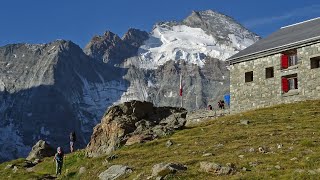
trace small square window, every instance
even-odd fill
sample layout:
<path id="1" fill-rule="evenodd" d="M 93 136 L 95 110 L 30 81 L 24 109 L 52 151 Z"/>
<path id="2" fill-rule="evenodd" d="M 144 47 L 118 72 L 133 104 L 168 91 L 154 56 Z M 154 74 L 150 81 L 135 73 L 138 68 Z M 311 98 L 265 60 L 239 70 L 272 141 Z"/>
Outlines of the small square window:
<path id="1" fill-rule="evenodd" d="M 320 57 L 315 57 L 310 59 L 311 69 L 319 68 L 320 66 Z"/>
<path id="2" fill-rule="evenodd" d="M 272 67 L 268 67 L 270 68 L 266 68 L 266 78 L 273 78 L 274 76 L 274 68 Z"/>
<path id="3" fill-rule="evenodd" d="M 249 71 L 251 72 L 246 72 L 245 75 L 245 82 L 252 82 L 253 80 L 253 71 Z"/>

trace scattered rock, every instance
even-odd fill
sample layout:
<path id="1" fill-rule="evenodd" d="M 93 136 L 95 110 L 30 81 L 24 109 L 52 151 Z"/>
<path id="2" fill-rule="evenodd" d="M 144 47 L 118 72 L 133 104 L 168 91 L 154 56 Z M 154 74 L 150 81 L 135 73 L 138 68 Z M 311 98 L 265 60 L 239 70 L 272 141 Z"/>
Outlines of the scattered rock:
<path id="1" fill-rule="evenodd" d="M 14 174 L 15 173 L 18 171 L 18 167 L 16 166 L 14 166 L 12 170 Z"/>
<path id="2" fill-rule="evenodd" d="M 187 167 L 181 164 L 173 163 L 160 163 L 155 165 L 154 165 L 152 169 L 152 177 L 164 177 L 169 174 L 172 174 L 178 171 L 183 171 L 187 170 Z"/>
<path id="3" fill-rule="evenodd" d="M 295 172 L 300 173 L 304 173 L 306 171 L 302 169 L 296 169 Z"/>
<path id="4" fill-rule="evenodd" d="M 153 140 L 154 138 L 153 139 L 152 135 L 149 135 L 142 134 L 138 135 L 134 135 L 129 138 L 128 139 L 125 144 L 127 146 L 129 146 L 135 144 L 142 143 Z"/>
<path id="5" fill-rule="evenodd" d="M 280 165 L 276 165 L 275 168 L 279 170 L 281 169 Z"/>
<path id="6" fill-rule="evenodd" d="M 262 147 L 259 147 L 258 150 L 260 153 L 266 153 L 267 152 L 266 148 Z"/>
<path id="7" fill-rule="evenodd" d="M 295 161 L 299 158 L 295 157 L 289 160 L 294 161 Z"/>
<path id="8" fill-rule="evenodd" d="M 169 147 L 173 145 L 173 141 L 169 140 L 166 142 L 166 147 Z"/>
<path id="9" fill-rule="evenodd" d="M 41 161 L 40 159 L 35 159 L 32 163 L 35 165 L 39 164 Z"/>
<path id="10" fill-rule="evenodd" d="M 242 159 L 243 157 L 244 159 L 244 155 L 239 155 L 238 157 Z"/>
<path id="11" fill-rule="evenodd" d="M 209 173 L 213 173 L 219 175 L 227 175 L 232 174 L 236 172 L 236 169 L 234 164 L 228 163 L 227 166 L 221 166 L 220 164 L 209 162 L 200 162 L 200 171 L 206 172 Z"/>
<path id="12" fill-rule="evenodd" d="M 290 130 L 295 128 L 292 126 L 286 126 L 286 128 Z"/>
<path id="13" fill-rule="evenodd" d="M 277 148 L 280 149 L 283 147 L 283 144 L 277 144 Z"/>
<path id="14" fill-rule="evenodd" d="M 312 175 L 314 175 L 318 173 L 314 170 L 308 170 L 308 173 Z"/>
<path id="15" fill-rule="evenodd" d="M 255 161 L 253 162 L 249 162 L 249 166 L 254 167 L 259 166 L 257 165 L 261 164 L 263 163 L 259 161 Z"/>
<path id="16" fill-rule="evenodd" d="M 118 178 L 123 175 L 127 174 L 132 173 L 132 169 L 127 166 L 119 165 L 114 165 L 110 167 L 105 171 L 101 173 L 100 172 L 99 179 L 102 180 L 113 180 Z"/>
<path id="17" fill-rule="evenodd" d="M 211 173 L 215 173 L 216 171 L 221 169 L 221 165 L 216 163 L 206 162 L 200 162 L 200 170 L 206 172 Z"/>
<path id="18" fill-rule="evenodd" d="M 27 168 L 29 168 L 35 166 L 36 164 L 30 161 L 27 160 L 26 159 L 22 165 L 22 167 Z M 36 162 L 37 162 L 37 161 L 36 160 Z"/>
<path id="19" fill-rule="evenodd" d="M 9 164 L 4 168 L 6 169 L 10 169 L 14 167 L 14 165 L 10 164 Z"/>
<path id="20" fill-rule="evenodd" d="M 251 148 L 249 148 L 248 152 L 255 152 L 255 150 L 252 146 Z"/>
<path id="21" fill-rule="evenodd" d="M 80 175 L 86 172 L 86 168 L 84 167 L 80 167 L 78 174 Z"/>
<path id="22" fill-rule="evenodd" d="M 118 155 L 114 154 L 112 154 L 110 155 L 106 158 L 109 162 L 110 161 L 118 158 Z"/>
<path id="23" fill-rule="evenodd" d="M 213 156 L 213 153 L 206 153 L 202 155 L 204 157 Z"/>
<path id="24" fill-rule="evenodd" d="M 242 171 L 252 171 L 246 168 L 247 167 L 242 167 Z"/>
<path id="25" fill-rule="evenodd" d="M 28 168 L 26 168 L 26 171 L 29 172 L 34 172 L 34 168 L 32 167 Z"/>
<path id="26" fill-rule="evenodd" d="M 249 123 L 249 121 L 247 120 L 240 120 L 240 124 L 244 125 L 248 125 Z"/>
<path id="27" fill-rule="evenodd" d="M 214 146 L 218 148 L 225 146 L 221 143 L 217 144 Z"/>
<path id="28" fill-rule="evenodd" d="M 49 157 L 54 156 L 56 151 L 52 148 L 49 144 L 42 140 L 40 140 L 33 146 L 31 151 L 26 159 L 28 160 L 37 159 L 43 159 L 45 157 Z"/>

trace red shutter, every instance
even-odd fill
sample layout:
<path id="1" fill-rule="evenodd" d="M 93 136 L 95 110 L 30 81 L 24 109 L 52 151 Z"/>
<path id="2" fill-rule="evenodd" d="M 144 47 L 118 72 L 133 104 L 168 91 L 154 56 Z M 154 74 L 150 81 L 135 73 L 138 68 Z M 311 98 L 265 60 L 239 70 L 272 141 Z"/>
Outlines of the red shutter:
<path id="1" fill-rule="evenodd" d="M 287 78 L 283 77 L 282 77 L 282 89 L 284 92 L 288 92 L 289 90 L 289 84 Z"/>
<path id="2" fill-rule="evenodd" d="M 288 55 L 283 54 L 281 57 L 281 65 L 282 69 L 287 69 L 288 67 Z"/>

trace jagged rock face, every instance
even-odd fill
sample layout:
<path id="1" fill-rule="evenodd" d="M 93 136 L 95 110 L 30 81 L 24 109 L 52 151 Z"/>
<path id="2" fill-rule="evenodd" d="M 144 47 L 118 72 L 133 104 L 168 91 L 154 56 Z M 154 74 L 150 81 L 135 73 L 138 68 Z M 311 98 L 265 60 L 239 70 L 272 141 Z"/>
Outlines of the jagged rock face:
<path id="1" fill-rule="evenodd" d="M 108 31 L 102 36 L 95 36 L 85 48 L 84 52 L 91 57 L 99 61 L 113 65 L 116 64 L 121 64 L 124 59 L 134 56 L 142 42 L 148 38 L 148 34 L 146 32 L 134 29 L 130 29 L 124 36 L 122 39 L 114 33 Z"/>
<path id="2" fill-rule="evenodd" d="M 95 157 L 109 154 L 127 142 L 130 137 L 141 135 L 152 137 L 149 140 L 171 134 L 174 130 L 183 128 L 185 124 L 185 120 L 187 112 L 184 108 L 158 107 L 154 107 L 152 103 L 148 102 L 130 101 L 110 108 L 102 119 L 100 124 L 95 127 L 89 143 L 86 149 L 87 156 L 91 157 Z"/>
<path id="3" fill-rule="evenodd" d="M 68 136 L 71 131 L 76 131 L 78 136 L 77 147 L 80 148 L 87 144 L 93 128 L 102 116 L 106 108 L 119 99 L 123 92 L 127 87 L 126 82 L 121 79 L 124 70 L 111 69 L 105 64 L 98 64 L 93 61 L 76 45 L 69 41 L 56 41 L 52 43 L 41 45 L 31 45 L 23 44 L 11 45 L 0 47 L 0 62 L 2 65 L 0 68 L 0 139 L 0 161 L 26 156 L 35 142 L 40 139 L 46 140 L 55 147 L 60 146 L 67 150 L 68 146 Z"/>
<path id="4" fill-rule="evenodd" d="M 126 34 L 122 37 L 122 40 L 128 44 L 129 44 L 137 48 L 136 51 L 143 43 L 143 42 L 149 38 L 149 36 L 147 32 L 136 29 L 130 28 Z"/>
<path id="5" fill-rule="evenodd" d="M 240 46 L 233 46 L 238 51 L 239 51 L 252 44 L 246 44 L 243 40 L 252 40 L 254 42 L 260 39 L 260 37 L 253 33 L 248 30 L 240 24 L 230 17 L 220 13 L 210 10 L 202 11 L 199 12 L 193 11 L 191 15 L 184 19 L 181 24 L 196 28 L 200 28 L 217 39 L 220 44 L 224 44 L 231 45 L 234 41 Z"/>
<path id="6" fill-rule="evenodd" d="M 181 105 L 181 98 L 179 94 L 180 74 L 182 74 L 183 98 L 182 97 L 183 107 L 189 110 L 197 109 L 206 107 L 209 104 L 215 105 L 229 90 L 229 71 L 227 70 L 225 62 L 220 60 L 211 58 L 206 61 L 203 69 L 196 65 L 188 64 L 183 61 L 179 64 L 169 60 L 167 63 L 155 70 L 148 70 L 139 68 L 132 66 L 128 69 L 125 79 L 131 83 L 127 92 L 122 95 L 121 100 L 122 101 L 137 99 L 152 102 L 158 106 L 164 106 L 168 105 L 178 107 Z"/>

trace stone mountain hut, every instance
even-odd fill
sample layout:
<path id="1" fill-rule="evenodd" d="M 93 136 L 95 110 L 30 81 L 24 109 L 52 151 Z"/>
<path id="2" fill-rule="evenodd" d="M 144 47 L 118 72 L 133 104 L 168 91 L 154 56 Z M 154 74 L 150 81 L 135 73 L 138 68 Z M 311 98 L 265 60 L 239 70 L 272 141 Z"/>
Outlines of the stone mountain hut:
<path id="1" fill-rule="evenodd" d="M 320 99 L 320 18 L 317 18 L 284 27 L 265 38 L 260 40 L 252 45 L 236 54 L 228 59 L 230 66 L 230 107 L 231 113 L 241 112 L 246 110 L 264 107 L 282 103 L 290 103 L 290 102 L 315 99 Z"/>

